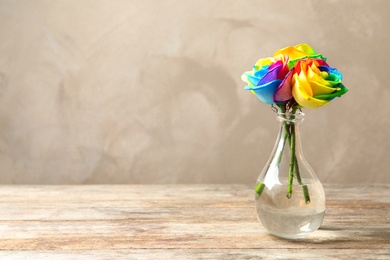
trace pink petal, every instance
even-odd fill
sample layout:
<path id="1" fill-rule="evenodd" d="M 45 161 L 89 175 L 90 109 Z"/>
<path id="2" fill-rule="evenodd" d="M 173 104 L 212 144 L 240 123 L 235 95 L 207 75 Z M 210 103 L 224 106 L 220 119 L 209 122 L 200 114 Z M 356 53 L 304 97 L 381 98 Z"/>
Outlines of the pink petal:
<path id="1" fill-rule="evenodd" d="M 292 76 L 294 72 L 294 69 L 292 69 L 292 70 L 288 72 L 286 76 L 283 80 L 282 82 L 277 89 L 273 97 L 274 102 L 283 102 L 288 100 L 292 98 Z"/>

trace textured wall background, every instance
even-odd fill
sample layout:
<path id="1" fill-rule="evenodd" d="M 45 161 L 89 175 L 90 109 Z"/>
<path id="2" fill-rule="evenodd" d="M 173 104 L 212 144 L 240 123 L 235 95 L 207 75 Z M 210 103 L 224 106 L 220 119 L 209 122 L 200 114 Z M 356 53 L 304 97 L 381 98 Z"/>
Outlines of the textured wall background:
<path id="1" fill-rule="evenodd" d="M 171 0 L 136 0 L 128 1 L 76 0 L 34 1 L 0 0 L 0 183 L 42 183 L 46 184 L 103 183 L 254 183 L 270 153 L 276 137 L 278 125 L 270 108 L 244 89 L 245 84 L 240 80 L 241 73 L 251 68 L 258 58 L 270 56 L 276 49 L 305 42 L 327 57 L 329 62 L 343 73 L 349 92 L 326 107 L 315 110 L 304 110 L 307 115 L 301 129 L 305 156 L 323 182 L 347 183 L 352 182 L 390 182 L 388 162 L 390 147 L 389 135 L 390 123 L 389 48 L 390 0 L 299 1 Z"/>

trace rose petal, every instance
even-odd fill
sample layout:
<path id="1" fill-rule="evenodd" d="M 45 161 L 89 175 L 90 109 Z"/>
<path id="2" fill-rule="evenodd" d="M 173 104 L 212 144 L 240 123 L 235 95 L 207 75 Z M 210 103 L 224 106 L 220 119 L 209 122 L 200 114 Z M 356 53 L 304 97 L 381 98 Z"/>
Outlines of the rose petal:
<path id="1" fill-rule="evenodd" d="M 268 66 L 265 66 L 263 67 L 258 70 L 254 68 L 253 71 L 253 75 L 259 78 L 260 80 L 268 71 Z"/>
<path id="2" fill-rule="evenodd" d="M 270 57 L 269 57 L 267 58 L 266 58 L 258 60 L 254 66 L 254 68 L 258 70 L 263 67 L 268 66 L 274 62 L 274 59 Z"/>
<path id="3" fill-rule="evenodd" d="M 330 77 L 329 80 L 334 81 L 340 82 L 342 79 L 342 74 L 335 68 L 328 66 L 324 66 L 322 65 L 318 67 L 320 71 L 322 71 L 327 72 Z"/>
<path id="4" fill-rule="evenodd" d="M 293 70 L 292 70 L 287 73 L 287 74 L 280 85 L 279 86 L 276 91 L 273 98 L 274 102 L 283 102 L 288 100 L 292 98 L 292 83 L 291 81 L 293 73 L 294 73 Z"/>
<path id="5" fill-rule="evenodd" d="M 257 85 L 257 84 L 260 79 L 261 78 L 256 77 L 250 74 L 252 73 L 249 72 L 244 72 L 246 73 L 242 74 L 241 79 L 248 84 L 248 86 L 252 87 Z"/>
<path id="6" fill-rule="evenodd" d="M 326 100 L 330 101 L 336 97 L 340 97 L 348 91 L 348 90 L 344 85 L 340 83 L 337 87 L 333 93 L 327 94 L 315 95 L 314 98 Z"/>
<path id="7" fill-rule="evenodd" d="M 314 54 L 316 55 L 312 55 L 299 58 L 295 59 L 290 59 L 288 63 L 288 66 L 290 69 L 296 66 L 297 63 L 301 60 L 307 59 L 311 59 L 314 60 L 319 61 L 319 64 L 323 64 L 327 65 L 325 61 L 327 59 L 320 54 Z"/>
<path id="8" fill-rule="evenodd" d="M 281 62 L 275 65 L 276 66 L 271 66 L 268 68 L 268 72 L 261 78 L 257 85 L 262 85 L 275 80 L 278 79 L 279 72 L 280 72 L 283 66 L 283 65 Z"/>
<path id="9" fill-rule="evenodd" d="M 316 52 L 310 45 L 306 44 L 299 44 L 295 46 L 294 45 L 294 49 L 295 49 L 307 54 L 308 55 L 315 55 L 316 53 Z"/>
<path id="10" fill-rule="evenodd" d="M 330 102 L 326 100 L 323 100 L 312 97 L 311 89 L 309 83 L 307 79 L 303 73 L 299 74 L 295 73 L 293 76 L 293 80 L 292 94 L 299 105 L 306 108 L 317 108 L 321 106 L 325 105 Z M 307 92 L 309 89 L 309 93 Z"/>
<path id="11" fill-rule="evenodd" d="M 257 97 L 263 102 L 267 104 L 272 104 L 274 103 L 273 98 L 275 92 L 278 87 L 282 81 L 280 80 L 274 80 L 274 81 L 266 83 L 266 84 L 254 87 L 250 87 L 248 86 L 244 88 L 247 90 L 252 90 Z"/>

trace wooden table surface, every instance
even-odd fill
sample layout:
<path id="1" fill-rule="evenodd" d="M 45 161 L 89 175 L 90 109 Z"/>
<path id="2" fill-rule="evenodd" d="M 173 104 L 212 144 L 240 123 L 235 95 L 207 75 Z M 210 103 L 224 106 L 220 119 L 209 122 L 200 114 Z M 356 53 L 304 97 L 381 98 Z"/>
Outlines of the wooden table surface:
<path id="1" fill-rule="evenodd" d="M 326 185 L 327 209 L 323 226 L 307 238 L 292 241 L 278 238 L 268 234 L 257 220 L 255 213 L 252 187 L 242 185 L 86 185 L 84 186 L 0 186 L 0 259 L 84 259 L 88 258 L 103 259 L 281 259 L 390 259 L 390 185 L 368 185 L 352 186 Z"/>

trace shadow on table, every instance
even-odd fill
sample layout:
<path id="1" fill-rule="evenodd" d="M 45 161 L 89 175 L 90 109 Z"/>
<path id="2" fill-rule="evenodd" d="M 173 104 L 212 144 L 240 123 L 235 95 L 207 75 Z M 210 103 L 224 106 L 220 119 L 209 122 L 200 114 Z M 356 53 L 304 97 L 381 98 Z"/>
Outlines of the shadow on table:
<path id="1" fill-rule="evenodd" d="M 307 246 L 320 244 L 325 246 L 330 245 L 342 248 L 347 248 L 354 245 L 358 245 L 363 246 L 366 244 L 374 245 L 380 248 L 382 247 L 390 241 L 390 230 L 386 228 L 382 227 L 337 227 L 325 225 L 311 235 L 302 239 L 290 240 L 289 241 L 295 244 Z"/>

